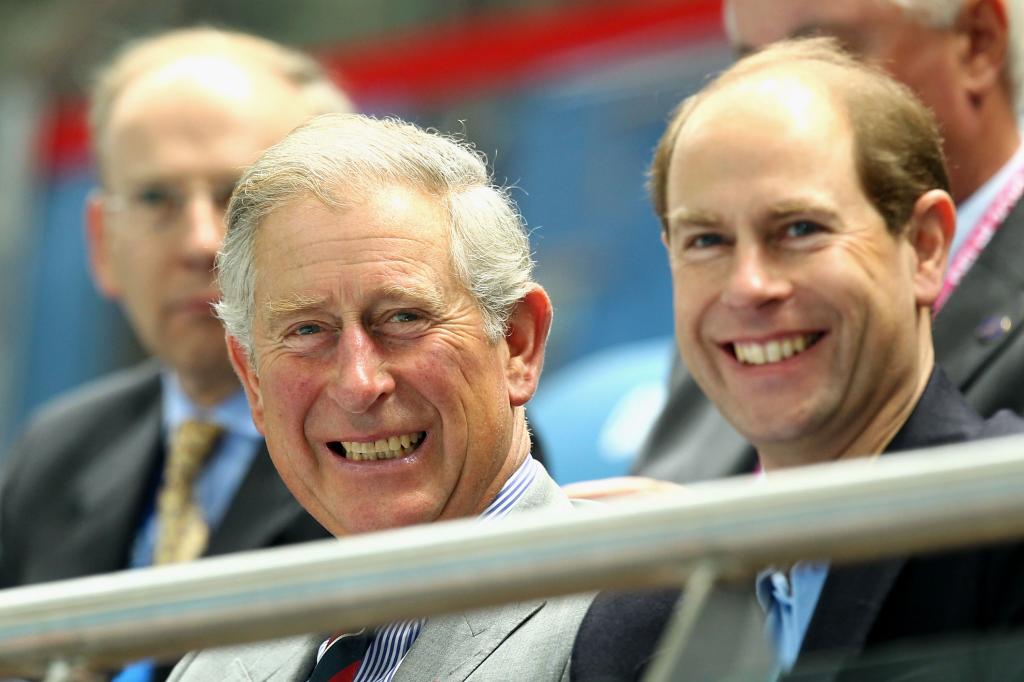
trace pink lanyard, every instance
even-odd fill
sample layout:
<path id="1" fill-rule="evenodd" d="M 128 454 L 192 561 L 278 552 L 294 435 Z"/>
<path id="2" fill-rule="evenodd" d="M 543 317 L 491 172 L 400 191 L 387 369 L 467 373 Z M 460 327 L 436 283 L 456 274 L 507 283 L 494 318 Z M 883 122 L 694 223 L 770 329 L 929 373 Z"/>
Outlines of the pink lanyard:
<path id="1" fill-rule="evenodd" d="M 933 314 L 937 314 L 959 283 L 981 254 L 1003 222 L 1010 211 L 1024 193 L 1024 165 L 1022 165 L 1012 175 L 989 206 L 958 251 L 950 264 L 938 297 L 933 306 Z"/>

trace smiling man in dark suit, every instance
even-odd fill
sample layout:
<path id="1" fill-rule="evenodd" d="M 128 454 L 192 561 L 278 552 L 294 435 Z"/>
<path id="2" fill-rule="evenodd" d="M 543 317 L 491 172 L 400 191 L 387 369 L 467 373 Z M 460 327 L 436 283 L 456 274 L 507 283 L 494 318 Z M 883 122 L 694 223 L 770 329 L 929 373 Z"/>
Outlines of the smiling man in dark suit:
<path id="1" fill-rule="evenodd" d="M 931 312 L 944 291 L 943 276 L 956 220 L 937 127 L 930 113 L 905 88 L 840 51 L 831 40 L 817 39 L 776 45 L 741 61 L 679 107 L 659 145 L 652 166 L 651 189 L 672 271 L 677 339 L 680 353 L 702 390 L 755 448 L 766 477 L 781 469 L 1024 432 L 1024 421 L 1005 411 L 985 421 L 970 407 L 934 359 Z M 905 557 L 850 566 L 805 562 L 761 573 L 756 584 L 782 669 L 797 672 L 823 655 L 840 656 L 847 674 L 864 679 L 890 679 L 913 672 L 917 679 L 976 679 L 992 672 L 970 657 L 956 662 L 963 669 L 895 657 L 894 669 L 856 669 L 864 655 L 922 638 L 947 643 L 1006 631 L 1024 623 L 1024 551 L 1019 543 L 918 557 Z M 673 596 L 600 596 L 582 625 L 572 666 L 579 680 L 631 680 L 647 661 Z"/>
<path id="2" fill-rule="evenodd" d="M 211 308 L 218 295 L 211 268 L 224 236 L 223 211 L 238 176 L 261 152 L 316 113 L 349 109 L 348 101 L 310 58 L 255 36 L 204 28 L 178 30 L 131 44 L 100 72 L 91 100 L 91 131 L 101 182 L 86 208 L 93 274 L 100 291 L 121 304 L 136 334 L 155 359 L 85 386 L 43 408 L 7 457 L 0 501 L 0 585 L 11 586 L 86 575 L 322 537 L 327 533 L 292 499 L 273 468 L 227 356 L 221 326 Z"/>
<path id="3" fill-rule="evenodd" d="M 947 288 L 933 326 L 937 362 L 984 417 L 1007 408 L 1024 415 L 1024 392 L 1018 389 L 1018 377 L 1024 375 L 1024 309 L 1019 304 L 1024 282 L 1015 254 L 1024 251 L 1024 201 L 1009 191 L 1024 169 L 1024 151 L 1014 101 L 1024 101 L 1021 85 L 1024 67 L 1024 0 L 846 0 L 837 3 L 814 0 L 726 0 L 723 4 L 723 23 L 737 53 L 744 54 L 778 40 L 810 35 L 834 36 L 856 55 L 880 67 L 911 88 L 937 116 L 949 168 L 951 193 L 958 206 L 957 228 L 952 243 Z M 633 470 L 647 476 L 684 483 L 751 471 L 756 463 L 753 450 L 706 399 L 685 367 L 676 365 L 670 397 Z M 971 237 L 987 221 L 997 228 L 987 245 Z M 976 263 L 962 274 L 975 247 L 980 247 Z"/>

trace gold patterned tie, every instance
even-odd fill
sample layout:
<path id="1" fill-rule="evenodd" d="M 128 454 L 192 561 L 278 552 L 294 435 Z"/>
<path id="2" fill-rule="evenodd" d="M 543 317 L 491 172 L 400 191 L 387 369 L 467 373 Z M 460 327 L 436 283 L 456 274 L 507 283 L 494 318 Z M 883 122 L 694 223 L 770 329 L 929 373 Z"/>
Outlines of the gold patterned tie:
<path id="1" fill-rule="evenodd" d="M 158 528 L 154 564 L 165 564 L 193 560 L 205 550 L 209 529 L 193 496 L 193 484 L 206 459 L 212 452 L 217 441 L 223 430 L 219 425 L 196 421 L 185 421 L 178 427 L 171 440 L 170 450 L 165 463 L 163 483 L 157 498 Z"/>

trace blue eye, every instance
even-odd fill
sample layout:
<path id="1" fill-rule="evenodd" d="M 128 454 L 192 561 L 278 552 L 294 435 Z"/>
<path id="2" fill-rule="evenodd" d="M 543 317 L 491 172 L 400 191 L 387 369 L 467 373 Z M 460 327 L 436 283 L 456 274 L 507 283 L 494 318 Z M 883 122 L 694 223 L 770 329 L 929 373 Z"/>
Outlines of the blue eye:
<path id="1" fill-rule="evenodd" d="M 721 245 L 724 241 L 721 235 L 712 233 L 697 234 L 690 240 L 689 245 L 691 248 L 702 249 L 710 248 L 716 246 Z"/>
<path id="2" fill-rule="evenodd" d="M 402 311 L 396 313 L 391 316 L 392 321 L 400 323 L 406 323 L 418 321 L 420 319 L 420 315 L 407 311 Z"/>
<path id="3" fill-rule="evenodd" d="M 822 230 L 821 226 L 811 221 L 801 220 L 789 224 L 786 229 L 787 236 L 794 237 L 803 237 L 818 233 Z"/>
<path id="4" fill-rule="evenodd" d="M 320 325 L 312 323 L 308 323 L 300 326 L 295 329 L 294 333 L 299 336 L 308 336 L 322 332 L 322 328 Z"/>

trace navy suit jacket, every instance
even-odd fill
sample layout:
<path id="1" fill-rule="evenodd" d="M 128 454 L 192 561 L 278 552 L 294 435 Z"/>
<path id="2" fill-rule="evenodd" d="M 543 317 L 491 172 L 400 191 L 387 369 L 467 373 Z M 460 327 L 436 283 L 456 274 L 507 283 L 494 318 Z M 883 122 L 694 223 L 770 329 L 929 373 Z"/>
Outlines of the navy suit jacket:
<path id="1" fill-rule="evenodd" d="M 831 567 L 810 623 L 794 670 L 787 680 L 991 680 L 1024 679 L 1024 656 L 1018 648 L 1004 658 L 991 653 L 960 655 L 959 648 L 946 657 L 938 655 L 937 642 L 969 646 L 978 637 L 1008 633 L 1024 625 L 1024 543 L 1018 542 L 962 550 Z M 596 599 L 580 627 L 573 654 L 573 680 L 590 682 L 639 679 L 653 654 L 660 634 L 680 593 L 668 590 L 654 593 L 604 593 Z M 910 417 L 887 448 L 886 453 L 1024 433 L 1024 420 L 1004 411 L 987 420 L 978 416 L 940 369 L 935 371 Z M 919 640 L 929 655 L 926 659 L 911 660 L 884 654 L 891 647 L 907 648 Z"/>

